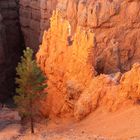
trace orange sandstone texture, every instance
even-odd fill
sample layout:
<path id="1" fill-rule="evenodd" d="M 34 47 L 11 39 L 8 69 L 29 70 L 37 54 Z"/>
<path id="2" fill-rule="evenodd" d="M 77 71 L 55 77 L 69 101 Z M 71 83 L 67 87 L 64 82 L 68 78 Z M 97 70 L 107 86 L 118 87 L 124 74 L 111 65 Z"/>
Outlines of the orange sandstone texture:
<path id="1" fill-rule="evenodd" d="M 122 75 L 120 72 L 113 74 L 107 75 L 103 74 L 98 76 L 91 80 L 91 82 L 88 87 L 85 88 L 85 89 L 78 100 L 75 105 L 74 112 L 74 114 L 77 119 L 81 119 L 99 107 L 101 107 L 105 108 L 110 111 L 115 111 L 121 107 L 126 106 L 129 104 L 138 103 L 140 98 L 140 65 L 139 63 L 135 63 L 137 64 L 134 64 L 131 70 Z"/>
<path id="2" fill-rule="evenodd" d="M 121 72 L 125 72 L 129 70 L 134 63 L 139 61 L 140 59 L 139 54 L 138 56 L 140 40 L 139 42 L 140 30 L 140 11 L 139 13 L 140 7 L 140 1 L 138 0 L 59 0 L 57 7 L 61 12 L 63 16 L 63 18 L 65 18 L 70 22 L 72 29 L 73 35 L 75 31 L 77 26 L 81 26 L 82 28 L 89 29 L 95 33 L 96 47 L 96 60 L 95 69 L 96 69 L 98 73 L 105 73 L 107 74 L 120 71 Z"/>
<path id="3" fill-rule="evenodd" d="M 43 102 L 42 107 L 43 113 L 56 116 L 60 116 L 66 114 L 72 114 L 77 120 L 81 119 L 99 107 L 107 108 L 107 110 L 114 111 L 121 107 L 131 103 L 137 103 L 140 97 L 139 92 L 139 83 L 140 79 L 139 75 L 140 69 L 140 64 L 135 62 L 140 62 L 139 53 L 139 19 L 139 8 L 140 2 L 136 0 L 127 1 L 129 0 L 121 1 L 122 0 L 107 1 L 109 0 L 101 1 L 76 1 L 68 1 L 60 0 L 57 6 L 57 10 L 52 15 L 50 29 L 44 32 L 43 41 L 37 54 L 37 62 L 48 77 L 48 98 Z M 74 7 L 72 12 L 72 7 Z"/>
<path id="4" fill-rule="evenodd" d="M 32 1 L 28 0 L 20 0 L 20 18 L 21 28 L 24 35 L 25 42 L 28 47 L 34 48 L 34 50 L 38 50 L 38 47 L 42 39 L 42 35 L 44 30 L 48 30 L 49 26 L 49 20 L 52 14 L 52 11 L 56 9 L 61 12 L 61 15 L 63 18 L 68 20 L 71 26 L 71 35 L 73 36 L 77 29 L 77 25 L 84 29 L 94 32 L 95 36 L 95 44 L 96 48 L 95 52 L 95 68 L 99 74 L 104 73 L 108 74 L 120 71 L 121 72 L 125 72 L 131 69 L 131 67 L 135 62 L 139 62 L 140 58 L 139 53 L 139 48 L 140 40 L 139 42 L 140 30 L 140 11 L 139 13 L 140 1 L 138 0 L 47 0 L 49 1 L 41 0 Z"/>
<path id="5" fill-rule="evenodd" d="M 71 27 L 68 21 L 63 19 L 59 13 L 57 10 L 53 15 L 51 19 L 51 27 L 48 31 L 44 33 L 43 42 L 38 53 L 37 54 L 37 60 L 43 70 L 46 74 L 48 78 L 48 104 L 50 105 L 51 111 L 54 114 L 59 114 L 66 111 L 71 112 L 72 109 L 73 111 L 74 105 L 82 91 L 86 88 L 90 81 L 94 76 L 95 74 L 94 67 L 94 63 L 93 59 L 94 55 L 94 34 L 88 31 L 83 30 L 79 27 L 76 32 L 74 38 L 73 36 L 73 40 L 70 35 L 71 33 Z"/>

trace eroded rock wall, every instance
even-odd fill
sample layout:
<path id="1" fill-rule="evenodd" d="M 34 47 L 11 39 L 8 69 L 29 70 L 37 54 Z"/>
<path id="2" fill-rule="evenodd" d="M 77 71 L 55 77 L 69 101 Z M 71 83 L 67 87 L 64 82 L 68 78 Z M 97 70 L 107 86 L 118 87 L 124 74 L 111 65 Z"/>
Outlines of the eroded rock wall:
<path id="1" fill-rule="evenodd" d="M 105 1 L 100 0 L 96 1 L 97 0 L 47 0 L 49 1 L 41 0 L 20 0 L 20 18 L 22 30 L 23 31 L 26 44 L 29 47 L 34 48 L 34 50 L 38 50 L 39 43 L 41 44 L 43 32 L 49 28 L 50 18 L 52 14 L 52 11 L 56 9 L 61 12 L 62 17 L 68 20 L 71 26 L 71 33 L 72 37 L 75 34 L 77 26 L 79 26 L 84 29 L 88 30 L 88 29 L 96 34 L 95 38 L 96 42 L 96 61 L 95 68 L 98 74 L 103 73 L 107 74 L 119 71 L 124 72 L 130 70 L 131 66 L 140 59 L 138 54 L 139 50 L 139 35 L 140 37 L 139 30 L 139 19 L 140 15 L 139 10 L 140 2 L 137 0 L 128 1 L 130 0 L 103 0 Z"/>
<path id="2" fill-rule="evenodd" d="M 82 0 L 77 1 L 71 0 L 60 0 L 58 3 L 57 8 L 52 17 L 49 31 L 44 33 L 43 41 L 37 54 L 37 61 L 48 78 L 48 98 L 43 104 L 42 110 L 47 113 L 51 114 L 60 115 L 68 113 L 74 115 L 77 119 L 81 119 L 100 106 L 105 107 L 109 110 L 115 110 L 124 104 L 137 102 L 140 98 L 139 93 L 139 74 L 140 70 L 139 45 L 140 45 L 139 38 L 140 21 L 139 18 L 140 14 L 139 9 L 140 5 L 140 1 L 136 0 L 113 0 L 115 1 L 108 0 L 100 1 Z"/>
<path id="3" fill-rule="evenodd" d="M 18 10 L 18 1 L 16 0 L 0 0 L 0 99 L 3 99 L 14 93 L 14 86 L 15 68 L 16 66 L 18 61 L 21 54 L 22 44 L 22 40 L 19 23 Z"/>
<path id="4" fill-rule="evenodd" d="M 74 108 L 74 114 L 75 118 L 79 120 L 82 119 L 90 113 L 94 111 L 98 108 L 101 107 L 105 110 L 110 111 L 116 111 L 121 108 L 126 107 L 129 105 L 137 105 L 139 104 L 140 96 L 140 73 L 140 63 L 135 63 L 130 71 L 126 72 L 127 73 L 121 74 L 120 72 L 113 74 L 108 75 L 102 74 L 99 76 L 98 76 L 91 80 L 91 83 L 85 89 L 78 100 L 77 101 Z"/>
<path id="5" fill-rule="evenodd" d="M 138 53 L 139 51 L 139 45 L 140 43 L 138 37 L 139 39 L 140 33 L 139 35 L 140 25 L 140 11 L 139 13 L 140 2 L 137 0 L 103 0 L 105 1 L 99 0 L 64 0 L 60 0 L 57 6 L 57 7 L 61 12 L 64 18 L 68 19 L 71 25 L 73 33 L 75 31 L 77 26 L 80 26 L 86 29 L 90 30 L 96 34 L 95 39 L 96 37 L 96 70 L 100 73 L 110 73 L 119 71 L 124 72 L 130 70 L 131 66 L 136 62 L 140 60 Z"/>
<path id="6" fill-rule="evenodd" d="M 38 50 L 39 43 L 40 44 L 41 44 L 43 32 L 49 28 L 49 20 L 52 14 L 52 11 L 56 8 L 57 0 L 20 0 L 20 18 L 21 28 L 24 35 L 24 38 L 26 47 L 30 47 L 36 51 Z"/>
<path id="7" fill-rule="evenodd" d="M 70 25 L 68 21 L 62 18 L 58 11 L 55 11 L 51 19 L 51 27 L 48 31 L 44 33 L 43 42 L 41 46 L 41 48 L 37 54 L 38 63 L 39 63 L 42 69 L 46 74 L 47 75 L 49 80 L 48 83 L 48 93 L 49 91 L 48 98 L 49 98 L 47 102 L 50 102 L 49 106 L 51 107 L 50 112 L 51 114 L 55 114 L 56 115 L 63 112 L 63 111 L 67 110 L 69 113 L 73 107 L 74 103 L 80 95 L 84 88 L 88 85 L 89 81 L 93 78 L 94 74 L 94 66 L 93 68 L 94 63 L 93 59 L 94 49 L 94 34 L 89 32 L 89 31 L 82 30 L 81 28 L 77 28 L 77 30 L 73 39 L 74 40 L 70 40 L 70 36 L 69 35 L 71 34 Z M 60 98 L 59 103 L 57 100 Z"/>

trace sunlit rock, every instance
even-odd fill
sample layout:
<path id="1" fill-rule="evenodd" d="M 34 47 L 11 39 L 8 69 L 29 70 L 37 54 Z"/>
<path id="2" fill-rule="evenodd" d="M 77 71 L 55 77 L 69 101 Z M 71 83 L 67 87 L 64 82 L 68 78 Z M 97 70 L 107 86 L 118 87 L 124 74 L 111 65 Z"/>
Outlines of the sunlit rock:
<path id="1" fill-rule="evenodd" d="M 37 54 L 37 62 L 45 73 L 48 78 L 48 97 L 42 104 L 42 112 L 51 116 L 64 116 L 67 114 L 74 115 L 77 120 L 82 119 L 90 113 L 100 107 L 102 107 L 110 111 L 115 111 L 128 103 L 132 104 L 139 102 L 139 79 L 138 75 L 139 71 L 139 64 L 135 64 L 135 63 L 140 61 L 138 53 L 139 51 L 139 40 L 137 39 L 139 35 L 139 29 L 132 30 L 136 27 L 139 27 L 139 21 L 138 19 L 139 15 L 137 12 L 137 7 L 140 3 L 137 1 L 127 1 L 124 3 L 121 1 L 109 1 L 104 1 L 95 2 L 87 1 L 81 1 L 77 3 L 73 1 L 65 3 L 67 1 L 59 1 L 56 12 L 54 11 L 51 19 L 49 31 L 44 31 L 43 41 Z M 73 10 L 74 13 L 67 16 L 71 4 L 74 6 L 78 5 L 78 11 Z M 131 10 L 128 15 L 127 9 L 131 4 L 136 8 L 135 12 L 138 14 L 137 18 Z M 79 11 L 84 12 L 83 17 L 76 16 Z M 94 19 L 88 20 L 88 15 L 93 13 Z M 125 13 L 128 19 L 123 19 Z M 88 6 L 89 10 L 85 9 L 85 6 Z M 75 22 L 75 19 L 81 22 Z M 134 63 L 134 67 L 130 68 Z M 96 24 L 91 21 L 94 20 Z M 136 23 L 132 22 L 130 21 L 136 21 Z"/>
<path id="2" fill-rule="evenodd" d="M 44 33 L 43 42 L 38 53 L 37 54 L 37 60 L 42 69 L 46 74 L 49 80 L 48 81 L 48 99 L 51 103 L 50 102 L 51 109 L 50 107 L 51 112 L 55 113 L 56 114 L 62 113 L 64 111 L 65 113 L 65 108 L 73 109 L 74 104 L 71 103 L 75 101 L 75 99 L 79 97 L 84 88 L 89 84 L 90 80 L 94 77 L 95 73 L 94 66 L 94 33 L 89 32 L 91 31 L 86 31 L 80 28 L 81 27 L 77 28 L 76 32 L 73 38 L 71 38 L 70 33 L 71 29 L 70 31 L 71 26 L 67 20 L 63 19 L 58 11 L 55 11 L 51 19 L 51 25 L 50 29 L 46 32 Z M 72 94 L 78 94 L 80 95 L 75 95 L 78 97 L 76 97 Z M 70 94 L 68 94 L 70 89 L 71 90 Z M 71 92 L 75 92 L 76 93 L 71 93 Z"/>

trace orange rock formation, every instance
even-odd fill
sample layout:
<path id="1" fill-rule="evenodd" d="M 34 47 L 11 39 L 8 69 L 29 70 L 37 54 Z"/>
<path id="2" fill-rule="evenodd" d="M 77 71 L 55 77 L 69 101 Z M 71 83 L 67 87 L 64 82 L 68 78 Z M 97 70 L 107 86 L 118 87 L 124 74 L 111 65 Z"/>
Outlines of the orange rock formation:
<path id="1" fill-rule="evenodd" d="M 49 104 L 51 108 L 51 111 L 55 114 L 59 114 L 59 113 L 64 111 L 65 112 L 68 108 L 73 110 L 75 102 L 78 98 L 81 93 L 89 83 L 92 78 L 93 78 L 95 73 L 93 65 L 94 65 L 93 56 L 94 58 L 94 34 L 88 31 L 83 30 L 79 27 L 76 32 L 75 36 L 72 39 L 71 34 L 71 27 L 68 21 L 62 18 L 60 14 L 57 10 L 53 15 L 51 19 L 51 27 L 48 32 L 44 32 L 43 42 L 37 55 L 37 60 L 41 67 L 48 77 L 48 86 L 49 84 L 48 93 L 49 93 L 48 97 L 50 102 Z"/>
<path id="2" fill-rule="evenodd" d="M 99 107 L 104 107 L 108 109 L 113 111 L 119 108 L 119 107 L 128 103 L 133 103 L 138 101 L 140 97 L 139 92 L 139 83 L 140 79 L 139 75 L 140 69 L 140 64 L 138 63 L 134 64 L 131 70 L 123 74 L 120 72 L 119 66 L 123 60 L 124 62 L 126 57 L 119 57 L 118 52 L 119 52 L 118 45 L 112 38 L 112 46 L 108 48 L 101 51 L 101 48 L 97 48 L 96 44 L 97 38 L 99 34 L 95 35 L 94 30 L 89 29 L 79 25 L 76 26 L 75 33 L 73 34 L 72 24 L 67 19 L 63 17 L 63 12 L 56 10 L 53 14 L 51 21 L 50 29 L 44 33 L 43 41 L 37 54 L 37 62 L 48 77 L 48 96 L 45 102 L 43 102 L 42 106 L 43 113 L 46 114 L 59 116 L 70 113 L 70 114 L 75 116 L 76 119 L 81 119 Z M 102 74 L 98 75 L 94 68 L 101 62 L 99 58 L 103 59 L 101 67 L 105 65 L 103 72 L 108 73 L 113 73 L 108 75 Z M 111 30 L 109 30 L 107 34 L 108 35 L 110 34 Z M 122 55 L 126 55 L 121 50 Z M 136 62 L 135 56 L 133 61 Z M 98 22 L 98 26 L 100 26 Z M 127 69 L 127 65 L 125 68 Z"/>

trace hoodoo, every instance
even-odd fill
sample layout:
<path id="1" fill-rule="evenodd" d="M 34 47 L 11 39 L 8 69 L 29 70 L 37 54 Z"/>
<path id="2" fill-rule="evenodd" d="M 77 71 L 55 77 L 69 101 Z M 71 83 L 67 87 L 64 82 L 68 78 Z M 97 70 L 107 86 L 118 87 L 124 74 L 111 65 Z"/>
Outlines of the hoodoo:
<path id="1" fill-rule="evenodd" d="M 69 39 L 69 25 L 70 25 L 69 21 L 64 19 L 61 17 L 61 13 L 57 11 L 55 11 L 51 19 L 51 23 L 50 28 L 48 32 L 44 32 L 43 41 L 43 42 L 38 53 L 37 54 L 37 61 L 41 67 L 48 77 L 48 83 L 49 87 L 48 92 L 49 93 L 48 97 L 51 102 L 50 107 L 52 107 L 51 112 L 55 113 L 56 115 L 74 108 L 75 101 L 79 98 L 80 94 L 85 88 L 89 83 L 92 78 L 93 78 L 95 74 L 94 65 L 94 48 L 95 50 L 94 41 L 94 33 L 92 33 L 88 30 L 86 31 L 80 27 L 78 28 L 77 29 L 70 44 Z M 57 101 L 59 100 L 60 102 Z"/>

